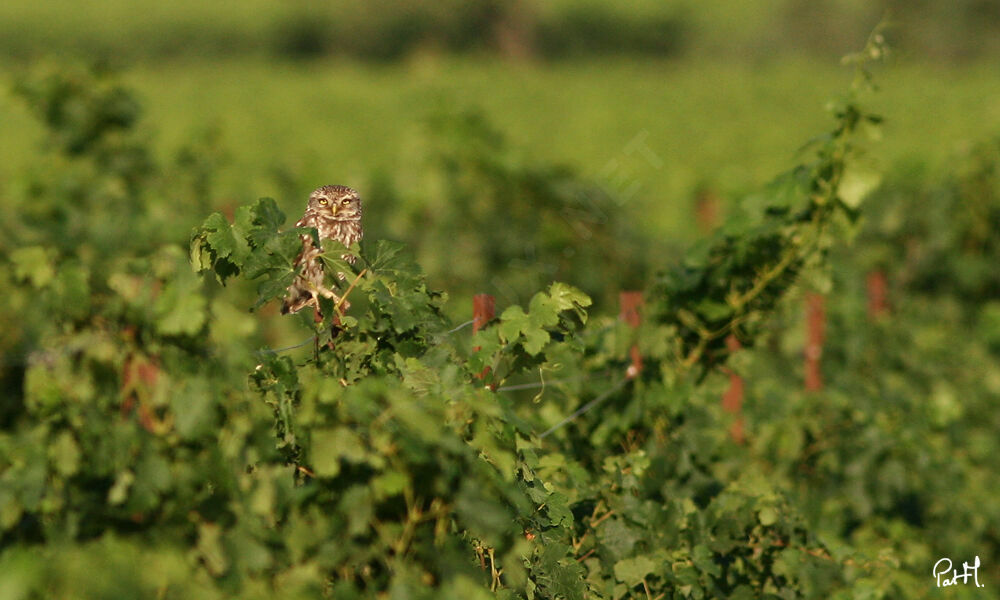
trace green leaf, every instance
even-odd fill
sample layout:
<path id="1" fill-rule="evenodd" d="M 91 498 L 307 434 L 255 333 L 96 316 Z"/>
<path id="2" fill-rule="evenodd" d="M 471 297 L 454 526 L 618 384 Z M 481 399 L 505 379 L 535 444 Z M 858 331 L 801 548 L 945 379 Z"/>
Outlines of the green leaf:
<path id="1" fill-rule="evenodd" d="M 714 557 L 710 549 L 704 544 L 697 544 L 692 551 L 692 561 L 699 570 L 712 576 L 717 577 L 721 576 L 721 568 L 719 564 L 715 562 Z"/>
<path id="2" fill-rule="evenodd" d="M 426 395 L 438 389 L 440 385 L 440 378 L 437 371 L 426 366 L 420 360 L 411 357 L 404 359 L 397 354 L 395 357 L 396 366 L 403 375 L 403 380 L 404 384 L 416 393 L 422 395 Z"/>
<path id="3" fill-rule="evenodd" d="M 586 323 L 587 315 L 583 308 L 592 305 L 592 299 L 580 290 L 569 285 L 559 282 L 554 282 L 550 287 L 548 293 L 560 311 L 571 310 L 575 311 L 583 323 Z"/>
<path id="4" fill-rule="evenodd" d="M 207 316 L 206 306 L 207 301 L 196 286 L 176 279 L 168 285 L 161 296 L 155 301 L 154 310 L 157 315 L 157 330 L 164 335 L 195 335 L 200 331 L 206 320 Z"/>
<path id="5" fill-rule="evenodd" d="M 261 197 L 253 207 L 252 212 L 254 219 L 254 224 L 258 227 L 266 231 L 277 231 L 284 223 L 286 218 L 283 212 L 279 208 L 275 200 L 269 197 Z"/>
<path id="6" fill-rule="evenodd" d="M 627 526 L 622 519 L 610 518 L 601 523 L 597 530 L 598 538 L 604 550 L 610 553 L 612 560 L 620 560 L 632 553 L 635 546 L 642 537 L 640 533 Z"/>
<path id="7" fill-rule="evenodd" d="M 398 495 L 404 491 L 409 483 L 409 476 L 402 472 L 394 470 L 383 473 L 372 480 L 372 488 L 377 498 L 382 499 Z"/>
<path id="8" fill-rule="evenodd" d="M 583 568 L 571 555 L 569 547 L 563 544 L 553 542 L 544 546 L 536 562 L 538 571 L 537 580 L 541 586 L 550 591 L 546 597 L 557 598 L 561 597 L 570 600 L 582 600 L 586 590 Z"/>
<path id="9" fill-rule="evenodd" d="M 230 225 L 223 215 L 217 212 L 209 216 L 204 222 L 201 227 L 203 231 L 204 240 L 219 258 L 226 258 L 232 255 L 236 248 L 237 242 Z"/>
<path id="10" fill-rule="evenodd" d="M 526 352 L 533 356 L 538 354 L 550 340 L 550 334 L 542 328 L 532 328 L 524 332 L 525 340 L 523 346 Z"/>
<path id="11" fill-rule="evenodd" d="M 334 477 L 338 475 L 341 467 L 340 463 L 342 459 L 354 462 L 363 462 L 367 457 L 367 452 L 361 439 L 355 432 L 345 427 L 338 427 L 330 429 L 316 429 L 311 434 L 311 457 L 313 469 L 318 477 Z"/>
<path id="12" fill-rule="evenodd" d="M 213 269 L 220 283 L 224 283 L 227 278 L 238 274 L 249 252 L 249 248 L 243 235 L 228 223 L 222 213 L 212 213 L 193 234 L 190 245 L 190 261 L 196 272 Z"/>
<path id="13" fill-rule="evenodd" d="M 499 335 L 502 341 L 506 343 L 510 343 L 518 339 L 522 331 L 531 327 L 528 316 L 520 306 L 515 305 L 507 308 L 500 316 Z"/>
<path id="14" fill-rule="evenodd" d="M 128 497 L 131 486 L 135 479 L 134 473 L 130 470 L 124 470 L 119 472 L 114 483 L 108 493 L 108 503 L 112 505 L 123 504 Z"/>
<path id="15" fill-rule="evenodd" d="M 286 270 L 276 270 L 272 272 L 270 277 L 261 282 L 257 287 L 257 299 L 252 307 L 255 310 L 266 303 L 276 299 L 283 298 L 287 292 L 287 288 L 294 280 L 295 276 L 295 272 L 290 269 Z"/>
<path id="16" fill-rule="evenodd" d="M 17 249 L 11 252 L 10 258 L 14 266 L 15 276 L 20 280 L 27 280 L 36 288 L 44 288 L 55 278 L 54 249 L 37 246 L 32 246 Z"/>
<path id="17" fill-rule="evenodd" d="M 560 309 L 557 301 L 546 294 L 542 293 L 536 293 L 529 303 L 529 308 L 530 320 L 533 326 L 538 327 L 549 327 L 557 325 L 559 321 L 558 313 Z"/>
<path id="18" fill-rule="evenodd" d="M 569 499 L 564 493 L 556 492 L 549 495 L 546 501 L 546 511 L 548 515 L 550 525 L 556 526 L 569 527 L 573 525 L 574 519 L 569 504 Z"/>
<path id="19" fill-rule="evenodd" d="M 369 260 L 369 265 L 372 272 L 380 274 L 414 276 L 419 275 L 421 270 L 411 255 L 404 251 L 406 246 L 401 243 L 388 240 L 377 240 L 373 258 Z"/>
<path id="20" fill-rule="evenodd" d="M 177 432 L 183 439 L 194 440 L 217 427 L 217 419 L 213 411 L 216 407 L 216 403 L 210 392 L 207 381 L 201 378 L 191 377 L 186 380 L 178 391 L 170 396 L 171 411 L 174 416 L 174 426 Z"/>
<path id="21" fill-rule="evenodd" d="M 243 266 L 247 279 L 254 279 L 277 272 L 282 274 L 293 273 L 292 266 L 295 258 L 302 249 L 302 241 L 294 231 L 287 231 L 279 234 L 270 235 L 263 244 L 254 246 Z"/>
<path id="22" fill-rule="evenodd" d="M 201 523 L 198 527 L 197 551 L 209 572 L 216 577 L 220 576 L 229 569 L 229 560 L 222 542 L 222 530 L 219 525 L 210 523 Z"/>
<path id="23" fill-rule="evenodd" d="M 485 540 L 498 540 L 502 539 L 503 534 L 511 529 L 511 516 L 492 489 L 471 483 L 467 480 L 460 488 L 454 509 L 456 514 L 470 531 L 472 535 Z"/>
<path id="24" fill-rule="evenodd" d="M 276 202 L 271 198 L 261 198 L 245 211 L 238 211 L 235 220 L 234 229 L 245 238 L 251 247 L 260 248 L 267 244 L 271 238 L 278 234 L 279 229 L 285 220 L 285 216 L 278 207 Z M 298 231 L 287 231 L 283 233 L 298 237 Z"/>
<path id="25" fill-rule="evenodd" d="M 845 205 L 852 209 L 858 209 L 865 198 L 880 185 L 882 176 L 879 172 L 856 165 L 853 163 L 849 163 L 842 176 L 838 189 L 838 196 Z"/>
<path id="26" fill-rule="evenodd" d="M 58 298 L 60 307 L 69 318 L 82 319 L 91 314 L 92 302 L 89 275 L 89 270 L 85 267 L 72 261 L 66 261 L 60 265 L 58 273 L 51 287 L 52 291 Z"/>
<path id="27" fill-rule="evenodd" d="M 5 531 L 10 529 L 20 522 L 23 512 L 23 508 L 13 491 L 5 487 L 0 490 L 0 531 Z"/>
<path id="28" fill-rule="evenodd" d="M 78 471 L 81 457 L 81 452 L 79 447 L 71 432 L 64 430 L 58 434 L 49 449 L 49 451 L 53 466 L 56 472 L 65 477 L 72 476 Z"/>
<path id="29" fill-rule="evenodd" d="M 372 498 L 371 491 L 365 486 L 356 485 L 349 488 L 343 493 L 339 505 L 340 510 L 349 517 L 347 521 L 347 533 L 352 536 L 359 536 L 364 534 L 368 531 L 370 523 L 374 515 L 374 505 Z"/>
<path id="30" fill-rule="evenodd" d="M 657 568 L 658 564 L 648 556 L 641 555 L 636 557 L 621 560 L 614 565 L 614 571 L 616 579 L 630 586 L 634 586 L 642 582 L 643 579 L 654 572 Z"/>

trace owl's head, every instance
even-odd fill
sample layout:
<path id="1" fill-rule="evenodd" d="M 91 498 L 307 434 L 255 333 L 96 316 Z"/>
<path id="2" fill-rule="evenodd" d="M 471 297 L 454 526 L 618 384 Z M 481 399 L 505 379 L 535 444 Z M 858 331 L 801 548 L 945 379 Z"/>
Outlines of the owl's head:
<path id="1" fill-rule="evenodd" d="M 353 220 L 361 218 L 361 200 L 359 195 L 354 189 L 339 185 L 326 185 L 313 191 L 309 199 L 308 210 L 326 216 L 339 220 Z"/>

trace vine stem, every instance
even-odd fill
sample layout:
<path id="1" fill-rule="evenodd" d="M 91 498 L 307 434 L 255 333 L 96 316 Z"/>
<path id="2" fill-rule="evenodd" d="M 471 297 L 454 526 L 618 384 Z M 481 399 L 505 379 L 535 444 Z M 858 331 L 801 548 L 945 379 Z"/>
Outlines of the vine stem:
<path id="1" fill-rule="evenodd" d="M 363 268 L 358 274 L 343 295 L 335 305 L 334 309 L 339 315 L 343 315 L 341 308 L 347 297 L 364 275 L 368 272 L 368 268 Z"/>
<path id="2" fill-rule="evenodd" d="M 794 244 L 786 255 L 776 264 L 759 275 L 758 279 L 751 288 L 742 294 L 737 295 L 729 302 L 737 312 L 763 293 L 771 283 L 784 274 L 800 255 L 800 251 L 805 248 L 806 244 Z M 692 368 L 701 358 L 710 341 L 731 333 L 734 327 L 747 318 L 747 314 L 734 319 L 716 331 L 707 331 L 696 323 L 687 324 L 697 331 L 699 338 L 698 343 L 684 359 L 682 364 L 686 368 Z M 818 214 L 813 214 L 810 224 L 818 230 L 822 229 Z"/>
<path id="3" fill-rule="evenodd" d="M 785 272 L 795 259 L 797 255 L 793 252 L 789 252 L 786 256 L 773 267 L 762 275 L 750 290 L 741 295 L 737 296 L 731 304 L 737 310 L 744 307 L 748 303 L 761 294 L 767 287 L 772 282 Z"/>

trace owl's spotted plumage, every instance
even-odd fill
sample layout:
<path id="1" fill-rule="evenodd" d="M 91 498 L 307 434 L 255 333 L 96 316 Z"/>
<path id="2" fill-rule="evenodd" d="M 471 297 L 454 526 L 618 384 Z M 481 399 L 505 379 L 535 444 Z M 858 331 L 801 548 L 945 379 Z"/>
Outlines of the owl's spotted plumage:
<path id="1" fill-rule="evenodd" d="M 348 246 L 361 240 L 363 233 L 361 223 L 362 210 L 360 197 L 356 191 L 346 186 L 328 185 L 317 189 L 310 196 L 304 216 L 296 223 L 295 227 L 313 227 L 317 229 L 320 240 L 333 239 Z M 312 235 L 302 235 L 303 250 L 295 260 L 295 267 L 301 270 L 289 287 L 281 310 L 283 314 L 294 313 L 309 305 L 319 309 L 318 296 L 324 296 L 336 302 L 340 299 L 333 291 L 326 287 L 322 262 L 319 257 L 323 249 L 314 245 Z M 346 254 L 342 257 L 352 265 L 355 261 L 355 257 Z M 340 280 L 346 279 L 344 273 L 338 273 Z"/>

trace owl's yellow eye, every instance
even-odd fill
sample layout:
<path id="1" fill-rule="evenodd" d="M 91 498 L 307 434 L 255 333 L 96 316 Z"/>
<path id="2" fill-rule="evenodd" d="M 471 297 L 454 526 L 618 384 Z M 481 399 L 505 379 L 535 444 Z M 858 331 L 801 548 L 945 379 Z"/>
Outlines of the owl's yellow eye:
<path id="1" fill-rule="evenodd" d="M 350 199 L 348 198 L 344 198 L 346 199 L 342 200 L 342 205 L 346 205 L 350 203 Z"/>
<path id="2" fill-rule="evenodd" d="M 324 206 L 328 204 L 328 203 L 327 199 L 323 198 L 319 200 L 319 204 Z"/>

